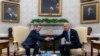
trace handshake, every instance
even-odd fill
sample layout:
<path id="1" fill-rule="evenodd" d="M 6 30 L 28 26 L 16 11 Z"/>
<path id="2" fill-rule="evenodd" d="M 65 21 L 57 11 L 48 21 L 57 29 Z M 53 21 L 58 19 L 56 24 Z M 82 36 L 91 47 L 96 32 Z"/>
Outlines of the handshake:
<path id="1" fill-rule="evenodd" d="M 46 41 L 50 41 L 55 39 L 52 37 L 47 37 L 43 39 Z"/>

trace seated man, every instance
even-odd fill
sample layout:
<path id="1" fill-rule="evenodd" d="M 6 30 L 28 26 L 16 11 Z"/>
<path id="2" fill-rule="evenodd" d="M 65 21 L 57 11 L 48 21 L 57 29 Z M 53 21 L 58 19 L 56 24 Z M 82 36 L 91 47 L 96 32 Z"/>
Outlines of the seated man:
<path id="1" fill-rule="evenodd" d="M 39 46 L 37 45 L 37 41 L 44 41 L 44 42 L 48 41 L 48 38 L 43 39 L 43 38 L 40 37 L 39 31 L 41 30 L 41 26 L 40 25 L 36 25 L 35 27 L 34 25 L 34 30 L 31 31 L 29 35 L 26 39 L 22 44 L 26 51 L 26 55 L 29 56 L 30 56 L 30 48 L 34 48 L 33 56 L 34 56 L 39 53 Z"/>
<path id="2" fill-rule="evenodd" d="M 62 34 L 58 37 L 52 38 L 49 40 L 56 40 L 60 39 L 64 37 L 66 41 L 65 44 L 60 45 L 60 50 L 61 56 L 70 56 L 70 49 L 76 48 L 80 48 L 81 46 L 81 44 L 79 40 L 79 36 L 78 35 L 76 30 L 75 32 L 75 30 L 70 28 L 70 24 L 68 23 L 64 23 L 64 30 Z"/>

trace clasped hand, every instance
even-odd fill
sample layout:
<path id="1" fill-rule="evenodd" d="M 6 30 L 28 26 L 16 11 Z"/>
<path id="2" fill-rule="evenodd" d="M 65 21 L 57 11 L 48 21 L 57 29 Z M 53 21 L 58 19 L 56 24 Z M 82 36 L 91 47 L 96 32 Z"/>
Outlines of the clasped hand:
<path id="1" fill-rule="evenodd" d="M 54 40 L 54 38 L 52 37 L 47 37 L 43 40 L 48 41 Z"/>

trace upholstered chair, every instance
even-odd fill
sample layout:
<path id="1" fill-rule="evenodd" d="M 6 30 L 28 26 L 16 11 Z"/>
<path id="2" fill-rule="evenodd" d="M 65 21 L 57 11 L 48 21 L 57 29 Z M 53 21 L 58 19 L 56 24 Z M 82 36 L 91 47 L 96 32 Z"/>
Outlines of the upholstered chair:
<path id="1" fill-rule="evenodd" d="M 80 55 L 84 55 L 85 53 L 85 51 L 84 44 L 87 43 L 87 39 L 88 35 L 87 36 L 88 31 L 88 27 L 76 27 L 72 28 L 75 29 L 78 33 L 80 41 L 82 45 L 82 48 L 72 49 L 70 50 L 72 55 L 73 54 L 76 55 L 74 54 Z"/>
<path id="2" fill-rule="evenodd" d="M 20 55 L 25 54 L 25 49 L 21 46 L 23 45 L 21 45 L 24 40 L 25 40 L 29 33 L 29 28 L 25 26 L 16 26 L 11 28 L 13 29 L 12 33 L 13 37 L 13 42 L 15 47 L 14 52 L 14 56 L 17 54 Z"/>

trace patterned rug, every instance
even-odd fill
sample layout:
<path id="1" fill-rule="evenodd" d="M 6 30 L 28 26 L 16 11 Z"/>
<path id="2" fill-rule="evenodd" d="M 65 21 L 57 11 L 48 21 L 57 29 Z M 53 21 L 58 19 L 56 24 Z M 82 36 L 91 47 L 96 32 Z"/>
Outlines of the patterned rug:
<path id="1" fill-rule="evenodd" d="M 52 56 L 62 56 L 59 54 L 52 54 Z M 50 52 L 49 54 L 42 54 L 45 56 L 49 56 L 50 55 L 51 56 Z M 3 53 L 2 56 L 7 56 L 7 53 Z M 14 56 L 13 53 L 10 53 L 10 56 Z M 18 56 L 27 56 L 25 55 L 15 55 Z M 42 56 L 40 55 L 35 55 L 38 56 Z M 30 56 L 32 56 L 31 54 Z"/>
<path id="2" fill-rule="evenodd" d="M 5 53 L 3 53 L 2 56 L 7 56 L 7 54 Z M 92 56 L 98 56 L 97 53 L 93 53 L 95 54 Z M 87 53 L 87 56 L 91 56 L 90 53 Z M 13 53 L 10 53 L 10 56 L 13 56 Z M 25 55 L 16 55 L 19 56 L 27 56 Z M 57 54 L 57 56 L 62 56 L 59 54 Z M 71 55 L 74 56 L 79 56 L 77 55 Z M 51 55 L 54 56 L 56 55 Z M 37 56 L 39 56 L 38 54 Z M 31 56 L 32 56 L 32 55 L 31 54 Z"/>

